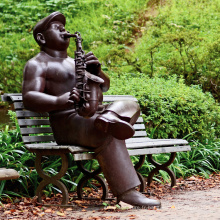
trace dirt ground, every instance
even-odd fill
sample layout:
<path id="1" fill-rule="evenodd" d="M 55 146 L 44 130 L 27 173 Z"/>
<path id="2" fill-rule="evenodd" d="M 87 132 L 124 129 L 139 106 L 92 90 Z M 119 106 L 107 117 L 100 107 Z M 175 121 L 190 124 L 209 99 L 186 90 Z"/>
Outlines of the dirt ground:
<path id="1" fill-rule="evenodd" d="M 133 210 L 133 209 L 121 212 L 110 212 L 88 211 L 79 213 L 73 211 L 66 219 L 102 219 L 122 219 L 153 220 L 168 220 L 179 219 L 183 220 L 187 219 L 200 220 L 216 220 L 220 219 L 220 186 L 204 191 L 190 191 L 178 194 L 172 196 L 168 195 L 161 200 L 162 204 L 162 208 L 155 210 L 147 210 L 143 209 Z"/>
<path id="2" fill-rule="evenodd" d="M 15 198 L 12 203 L 10 199 L 6 199 L 0 207 L 0 219 L 9 219 L 13 220 L 24 219 L 50 219 L 54 220 L 65 219 L 89 220 L 87 219 L 98 220 L 132 219 L 143 220 L 154 220 L 158 219 L 163 220 L 170 220 L 174 219 L 181 220 L 190 219 L 197 220 L 220 220 L 220 173 L 214 173 L 207 179 L 200 176 L 192 176 L 185 179 L 181 178 L 177 179 L 177 185 L 171 188 L 169 183 L 163 184 L 153 181 L 150 187 L 146 187 L 145 192 L 147 197 L 160 199 L 162 204 L 162 208 L 150 210 L 144 209 L 135 209 L 131 207 L 127 208 L 118 206 L 115 200 L 108 200 L 104 202 L 109 204 L 103 204 L 103 201 L 99 199 L 95 200 L 71 200 L 68 207 L 61 207 L 56 205 L 61 202 L 62 195 L 57 194 L 53 197 L 49 198 L 45 198 L 44 202 L 54 205 L 50 206 L 43 206 L 37 202 L 36 198 Z M 100 192 L 91 191 L 90 193 L 93 197 L 100 198 Z M 70 198 L 74 198 L 75 194 L 70 194 Z"/>

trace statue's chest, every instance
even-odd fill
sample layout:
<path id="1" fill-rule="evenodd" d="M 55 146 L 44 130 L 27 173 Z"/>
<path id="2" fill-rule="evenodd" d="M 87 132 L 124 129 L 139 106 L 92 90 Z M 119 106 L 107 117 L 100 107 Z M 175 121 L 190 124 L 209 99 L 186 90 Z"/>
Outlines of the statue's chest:
<path id="1" fill-rule="evenodd" d="M 59 61 L 61 62 L 51 62 L 48 64 L 46 77 L 47 81 L 57 83 L 66 83 L 75 81 L 75 67 L 74 62 L 62 61 L 63 62 Z"/>

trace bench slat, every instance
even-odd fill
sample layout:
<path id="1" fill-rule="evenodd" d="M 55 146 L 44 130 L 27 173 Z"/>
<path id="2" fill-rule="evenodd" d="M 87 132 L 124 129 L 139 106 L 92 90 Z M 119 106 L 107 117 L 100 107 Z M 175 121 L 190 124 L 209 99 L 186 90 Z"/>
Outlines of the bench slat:
<path id="1" fill-rule="evenodd" d="M 147 135 L 146 131 L 135 131 L 134 137 L 143 137 L 147 136 Z"/>
<path id="2" fill-rule="evenodd" d="M 20 128 L 20 130 L 22 135 L 33 134 L 37 134 L 48 133 L 52 133 L 52 128 L 50 127 L 38 127 L 34 128 Z"/>
<path id="3" fill-rule="evenodd" d="M 145 130 L 145 128 L 144 124 L 134 124 L 134 126 L 133 126 L 135 130 Z"/>
<path id="4" fill-rule="evenodd" d="M 45 112 L 46 113 L 40 113 L 29 111 L 25 111 L 27 110 L 23 111 L 16 111 L 16 114 L 18 118 L 25 117 L 48 117 L 49 115 L 49 114 Z"/>
<path id="5" fill-rule="evenodd" d="M 14 102 L 14 106 L 15 110 L 20 110 L 24 109 L 24 107 L 23 102 Z"/>
<path id="6" fill-rule="evenodd" d="M 143 118 L 141 117 L 139 117 L 136 122 L 137 123 L 143 123 Z"/>
<path id="7" fill-rule="evenodd" d="M 178 141 L 178 139 L 174 140 L 170 139 L 172 140 L 162 140 L 150 139 L 148 140 L 147 140 L 143 142 L 128 143 L 126 144 L 127 148 L 131 148 L 133 149 L 138 148 L 153 147 L 168 146 L 187 144 L 188 142 L 184 140 L 179 139 Z"/>
<path id="8" fill-rule="evenodd" d="M 116 101 L 127 100 L 136 101 L 137 103 L 137 99 L 134 97 L 130 95 L 104 95 L 103 97 L 103 101 L 106 102 L 111 102 Z M 14 102 L 18 101 L 22 101 L 23 99 L 22 95 L 18 94 L 19 95 L 15 94 L 17 95 L 11 94 L 13 95 L 10 95 L 11 100 Z"/>
<path id="9" fill-rule="evenodd" d="M 27 126 L 42 125 L 50 125 L 50 123 L 48 119 L 18 119 L 18 124 L 21 126 Z"/>
<path id="10" fill-rule="evenodd" d="M 19 174 L 16 170 L 12 169 L 0 168 L 0 180 L 6 180 L 15 179 L 19 178 Z"/>
<path id="11" fill-rule="evenodd" d="M 23 101 L 23 99 L 22 95 L 10 95 L 11 100 L 14 102 L 19 101 Z"/>
<path id="12" fill-rule="evenodd" d="M 153 148 L 147 148 L 143 149 L 129 150 L 128 148 L 128 152 L 130 156 L 144 155 L 151 154 L 169 153 L 176 152 L 180 152 L 187 151 L 191 150 L 190 146 L 186 145 L 188 146 L 179 146 L 171 147 Z M 81 153 L 79 154 L 74 154 L 73 156 L 75 161 L 82 160 L 88 160 L 95 159 L 95 154 L 93 153 L 87 153 L 85 154 Z"/>
<path id="13" fill-rule="evenodd" d="M 140 155 L 155 154 L 165 153 L 180 152 L 187 151 L 191 150 L 191 147 L 189 145 L 185 145 L 183 146 L 177 146 L 167 147 L 153 148 L 149 148 L 130 150 L 128 148 L 128 151 L 130 156 Z"/>
<path id="14" fill-rule="evenodd" d="M 46 136 L 23 136 L 22 138 L 24 143 L 26 144 L 26 143 L 41 142 L 45 142 L 54 141 L 54 137 L 52 135 L 48 135 Z"/>
<path id="15" fill-rule="evenodd" d="M 146 137 L 138 137 L 136 138 L 132 138 L 125 140 L 126 144 L 133 143 L 148 142 L 153 142 L 158 144 L 158 143 L 162 141 L 171 143 L 172 144 L 176 143 L 179 144 L 188 144 L 188 142 L 186 140 L 182 139 L 153 139 Z"/>
<path id="16" fill-rule="evenodd" d="M 26 148 L 29 150 L 35 151 L 36 150 L 44 150 L 42 149 L 47 150 L 57 149 L 64 150 L 69 150 L 70 153 L 74 153 L 85 152 L 91 151 L 92 150 L 84 147 L 83 147 L 71 145 L 57 145 L 56 141 L 51 143 L 42 143 L 30 144 L 26 144 Z"/>
<path id="17" fill-rule="evenodd" d="M 131 100 L 136 101 L 138 100 L 134 97 L 130 95 L 104 95 L 103 97 L 103 101 L 106 102 L 110 102 L 120 100 Z M 11 97 L 9 98 L 13 101 L 16 101 L 23 100 L 22 98 L 22 94 L 20 93 L 7 93 L 5 94 L 4 95 L 4 99 L 2 98 L 3 101 L 8 101 L 7 97 Z"/>
<path id="18" fill-rule="evenodd" d="M 103 98 L 103 102 L 107 102 L 120 101 L 129 100 L 137 102 L 137 99 L 134 97 L 130 95 L 104 95 Z"/>

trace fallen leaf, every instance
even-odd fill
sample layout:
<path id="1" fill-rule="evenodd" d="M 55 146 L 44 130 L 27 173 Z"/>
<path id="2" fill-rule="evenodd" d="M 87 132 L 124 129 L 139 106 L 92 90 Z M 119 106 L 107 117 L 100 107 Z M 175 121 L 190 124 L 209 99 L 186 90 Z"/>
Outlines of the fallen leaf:
<path id="1" fill-rule="evenodd" d="M 175 206 L 173 205 L 170 207 L 173 209 L 175 209 Z"/>
<path id="2" fill-rule="evenodd" d="M 65 217 L 65 213 L 59 212 L 59 210 L 56 214 L 60 216 Z"/>
<path id="3" fill-rule="evenodd" d="M 115 206 L 108 206 L 103 209 L 107 210 L 116 210 L 117 207 Z"/>
<path id="4" fill-rule="evenodd" d="M 121 209 L 125 210 L 126 209 L 131 209 L 134 207 L 132 205 L 125 203 L 121 201 L 120 200 L 119 204 L 121 208 Z"/>
<path id="5" fill-rule="evenodd" d="M 73 202 L 77 203 L 75 204 L 80 204 L 84 202 L 81 200 L 77 200 Z"/>
<path id="6" fill-rule="evenodd" d="M 52 211 L 52 209 L 47 209 L 43 212 L 47 213 L 51 213 Z"/>
<path id="7" fill-rule="evenodd" d="M 38 213 L 38 212 L 34 210 L 31 212 L 35 215 L 39 214 Z"/>

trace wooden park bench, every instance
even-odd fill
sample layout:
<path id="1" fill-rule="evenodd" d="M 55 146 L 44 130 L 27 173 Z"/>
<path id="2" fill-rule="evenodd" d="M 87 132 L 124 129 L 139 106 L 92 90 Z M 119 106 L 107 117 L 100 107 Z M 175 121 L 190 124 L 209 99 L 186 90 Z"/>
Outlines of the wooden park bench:
<path id="1" fill-rule="evenodd" d="M 0 168 L 0 181 L 5 180 L 15 179 L 19 178 L 19 175 L 17 171 L 13 169 L 7 168 Z"/>
<path id="2" fill-rule="evenodd" d="M 4 94 L 2 97 L 2 101 L 7 101 L 13 103 L 25 147 L 31 152 L 36 153 L 35 167 L 40 177 L 43 179 L 40 183 L 36 191 L 36 193 L 39 202 L 42 202 L 42 198 L 43 188 L 49 184 L 52 184 L 56 186 L 61 190 L 63 198 L 62 199 L 62 205 L 66 205 L 69 200 L 69 196 L 67 188 L 60 180 L 65 174 L 68 168 L 68 160 L 67 158 L 68 154 L 72 154 L 80 171 L 85 175 L 79 182 L 77 188 L 77 194 L 79 199 L 83 199 L 83 188 L 85 183 L 92 178 L 96 180 L 101 184 L 103 191 L 102 199 L 108 199 L 108 188 L 104 179 L 99 175 L 101 172 L 101 167 L 92 172 L 85 169 L 82 162 L 85 160 L 89 160 L 94 159 L 94 152 L 86 148 L 72 145 L 58 145 L 54 140 L 48 117 L 48 113 L 38 113 L 26 110 L 24 108 L 21 94 Z M 171 179 L 171 186 L 176 185 L 176 179 L 175 175 L 168 167 L 175 160 L 176 152 L 189 151 L 191 149 L 186 140 L 178 139 L 152 139 L 148 138 L 145 129 L 145 127 L 142 116 L 138 120 L 134 126 L 135 132 L 134 137 L 126 140 L 126 145 L 130 156 L 139 155 L 139 162 L 134 166 L 137 171 L 143 164 L 147 155 L 148 159 L 155 167 L 148 175 L 147 180 L 148 186 L 152 181 L 153 177 L 159 170 L 163 170 L 167 172 Z M 62 160 L 62 166 L 58 174 L 52 177 L 43 171 L 41 164 L 41 158 L 46 155 L 59 155 Z M 104 98 L 104 102 L 111 102 L 119 100 L 130 100 L 137 101 L 137 99 L 132 96 L 114 95 L 106 95 Z M 166 163 L 162 164 L 155 161 L 152 156 L 154 154 L 158 154 L 161 153 L 171 153 L 169 159 Z M 141 174 L 137 172 L 141 182 L 140 191 L 145 191 L 145 181 Z"/>

